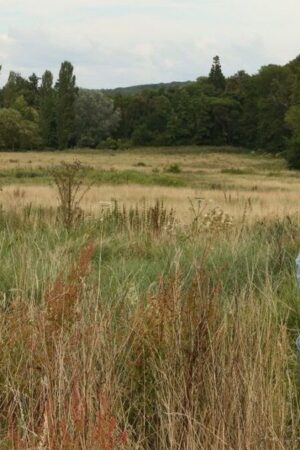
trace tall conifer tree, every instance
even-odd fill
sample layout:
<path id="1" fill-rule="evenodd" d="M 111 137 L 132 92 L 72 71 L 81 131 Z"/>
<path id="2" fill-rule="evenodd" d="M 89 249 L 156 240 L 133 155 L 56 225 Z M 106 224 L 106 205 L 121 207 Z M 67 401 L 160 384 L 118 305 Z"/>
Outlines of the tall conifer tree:
<path id="1" fill-rule="evenodd" d="M 225 77 L 222 72 L 222 70 L 219 56 L 215 56 L 213 59 L 213 63 L 209 76 L 210 81 L 211 81 L 215 88 L 219 91 L 224 91 L 226 82 Z"/>

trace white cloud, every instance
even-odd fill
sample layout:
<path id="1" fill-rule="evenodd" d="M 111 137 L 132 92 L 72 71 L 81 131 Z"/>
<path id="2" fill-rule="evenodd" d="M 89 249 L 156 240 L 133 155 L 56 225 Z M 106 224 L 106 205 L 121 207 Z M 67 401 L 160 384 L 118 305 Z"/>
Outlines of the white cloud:
<path id="1" fill-rule="evenodd" d="M 209 72 L 212 56 L 220 54 L 226 75 L 232 73 L 241 68 L 251 72 L 256 71 L 262 64 L 286 62 L 297 55 L 300 35 L 298 24 L 300 5 L 298 0 L 251 0 L 81 0 L 14 0 L 6 1 L 0 0 L 1 15 L 0 34 L 0 63 L 5 67 L 4 80 L 9 69 L 20 71 L 26 76 L 35 71 L 40 74 L 47 68 L 57 73 L 60 63 L 64 60 L 70 60 L 75 66 L 79 84 L 88 87 L 105 87 L 182 79 L 192 79 Z"/>

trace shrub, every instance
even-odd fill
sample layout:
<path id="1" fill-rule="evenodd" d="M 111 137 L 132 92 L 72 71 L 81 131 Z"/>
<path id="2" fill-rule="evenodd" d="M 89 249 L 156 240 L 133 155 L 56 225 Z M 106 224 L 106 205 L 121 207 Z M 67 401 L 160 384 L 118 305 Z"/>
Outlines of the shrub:
<path id="1" fill-rule="evenodd" d="M 58 209 L 60 217 L 64 226 L 69 230 L 83 217 L 83 213 L 79 205 L 84 196 L 92 185 L 88 185 L 85 189 L 83 183 L 88 168 L 79 161 L 75 161 L 72 163 L 61 162 L 59 166 L 54 167 L 50 169 L 50 173 L 52 176 L 58 192 L 58 196 L 60 203 L 60 205 Z"/>
<path id="2" fill-rule="evenodd" d="M 181 172 L 181 169 L 178 164 L 171 164 L 166 170 L 166 172 L 177 174 Z"/>

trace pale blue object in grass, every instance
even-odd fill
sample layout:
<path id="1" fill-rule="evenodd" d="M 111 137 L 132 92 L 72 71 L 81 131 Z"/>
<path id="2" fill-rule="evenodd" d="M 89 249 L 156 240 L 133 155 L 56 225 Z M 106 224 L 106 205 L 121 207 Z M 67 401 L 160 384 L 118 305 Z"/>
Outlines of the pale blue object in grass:
<path id="1" fill-rule="evenodd" d="M 296 341 L 296 345 L 299 352 L 300 352 L 300 337 L 299 335 Z"/>

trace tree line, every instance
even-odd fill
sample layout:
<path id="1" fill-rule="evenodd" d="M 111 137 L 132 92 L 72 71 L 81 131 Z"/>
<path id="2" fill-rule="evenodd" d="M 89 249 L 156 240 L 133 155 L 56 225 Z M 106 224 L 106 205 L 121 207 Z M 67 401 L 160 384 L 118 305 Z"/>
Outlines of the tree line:
<path id="1" fill-rule="evenodd" d="M 0 147 L 7 149 L 87 147 L 95 148 L 108 146 L 114 148 L 132 145 L 229 145 L 262 150 L 274 153 L 284 152 L 291 167 L 300 168 L 300 56 L 283 66 L 271 64 L 263 67 L 254 76 L 241 71 L 230 77 L 225 77 L 222 71 L 220 58 L 216 55 L 208 76 L 200 77 L 195 81 L 182 84 L 173 84 L 134 90 L 133 92 L 113 90 L 106 94 L 102 91 L 78 89 L 72 64 L 68 62 L 62 63 L 57 82 L 54 84 L 52 72 L 46 71 L 41 78 L 34 74 L 27 79 L 11 71 L 7 82 L 0 92 Z"/>
<path id="2" fill-rule="evenodd" d="M 300 56 L 284 66 L 274 65 L 263 66 L 256 75 L 250 75 L 242 70 L 227 79 L 223 74 L 219 57 L 215 56 L 210 73 L 207 77 L 200 77 L 195 81 L 176 87 L 165 87 L 158 90 L 149 89 L 133 95 L 114 95 L 115 104 L 121 111 L 121 120 L 116 133 L 117 137 L 130 140 L 137 145 L 181 145 L 186 144 L 209 145 L 225 145 L 236 146 L 275 153 L 284 152 L 291 166 L 300 168 Z"/>
<path id="3" fill-rule="evenodd" d="M 120 112 L 115 109 L 113 100 L 106 96 L 101 91 L 93 92 L 88 90 L 80 89 L 76 86 L 76 79 L 73 66 L 70 62 L 66 61 L 61 64 L 58 79 L 55 84 L 52 73 L 46 70 L 40 79 L 35 73 L 26 79 L 16 72 L 10 72 L 7 83 L 0 91 L 0 148 L 13 150 L 24 149 L 63 149 L 73 147 L 95 147 L 106 139 L 119 122 Z"/>

